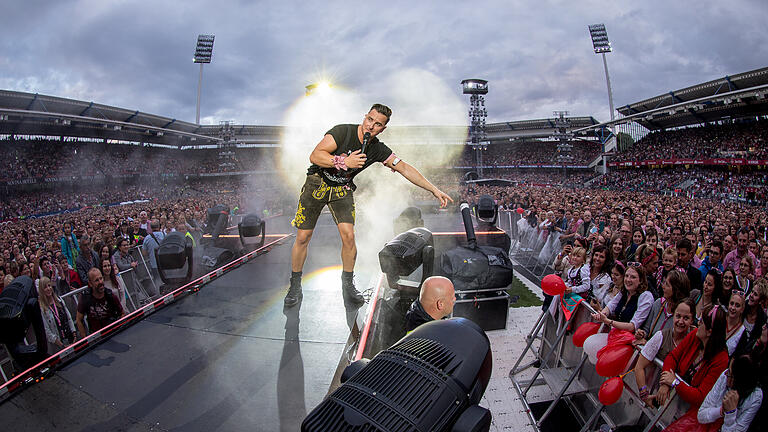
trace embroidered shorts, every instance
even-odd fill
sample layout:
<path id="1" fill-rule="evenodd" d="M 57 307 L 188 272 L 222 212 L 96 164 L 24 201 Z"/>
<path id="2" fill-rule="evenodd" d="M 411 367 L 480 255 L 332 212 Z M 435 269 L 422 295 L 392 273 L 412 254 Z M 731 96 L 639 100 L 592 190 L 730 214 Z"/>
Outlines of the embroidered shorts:
<path id="1" fill-rule="evenodd" d="M 327 205 L 336 224 L 343 223 L 349 223 L 354 224 L 355 216 L 355 208 L 352 189 L 344 186 L 328 186 L 319 174 L 308 175 L 302 188 L 296 213 L 291 223 L 296 228 L 309 230 L 314 229 L 318 218 L 324 206 Z"/>

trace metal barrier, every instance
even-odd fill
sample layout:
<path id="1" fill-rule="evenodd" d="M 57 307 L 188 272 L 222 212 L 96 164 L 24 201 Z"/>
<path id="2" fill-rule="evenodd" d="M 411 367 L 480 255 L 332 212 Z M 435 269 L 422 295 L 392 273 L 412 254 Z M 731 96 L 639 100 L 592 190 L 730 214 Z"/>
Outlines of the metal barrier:
<path id="1" fill-rule="evenodd" d="M 548 311 L 543 311 L 530 332 L 526 337 L 526 347 L 509 373 L 511 379 L 533 425 L 538 431 L 560 401 L 565 402 L 583 426 L 581 431 L 593 430 L 594 423 L 600 418 L 612 429 L 619 425 L 640 424 L 647 422 L 644 432 L 648 432 L 657 427 L 662 429 L 671 423 L 680 411 L 682 402 L 673 390 L 665 405 L 658 409 L 646 406 L 641 399 L 634 379 L 624 379 L 625 389 L 619 401 L 611 406 L 604 406 L 597 397 L 596 392 L 606 379 L 597 374 L 594 367 L 584 367 L 588 357 L 582 348 L 573 345 L 570 329 L 575 329 L 584 322 L 590 321 L 594 310 L 587 302 L 581 302 L 568 321 L 558 307 L 558 316 L 555 320 Z M 538 420 L 534 418 L 527 397 L 531 387 L 545 385 L 555 394 L 548 407 Z M 521 367 L 520 364 L 537 339 L 541 344 L 535 354 L 535 360 Z M 634 354 L 626 366 L 624 376 L 632 371 L 641 348 L 635 347 Z M 520 379 L 519 374 L 537 364 L 538 368 L 531 379 Z M 658 382 L 657 373 L 648 375 L 648 382 Z M 659 372 L 664 363 L 657 358 L 653 360 Z M 581 414 L 591 412 L 588 418 Z M 600 330 L 604 330 L 605 325 L 601 325 Z"/>

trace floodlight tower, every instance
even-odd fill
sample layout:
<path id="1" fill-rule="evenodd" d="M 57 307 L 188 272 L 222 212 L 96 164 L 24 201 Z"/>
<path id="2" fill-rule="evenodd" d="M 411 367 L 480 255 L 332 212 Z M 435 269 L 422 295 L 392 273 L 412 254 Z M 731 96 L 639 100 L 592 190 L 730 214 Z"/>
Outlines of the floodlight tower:
<path id="1" fill-rule="evenodd" d="M 604 24 L 597 24 L 588 26 L 592 40 L 594 52 L 597 54 L 601 54 L 604 65 L 609 98 L 610 115 L 612 122 L 614 119 L 614 108 L 612 96 L 612 92 L 608 70 L 606 54 L 612 51 L 612 48 L 608 39 L 606 30 Z"/>
<path id="2" fill-rule="evenodd" d="M 489 143 L 487 139 L 486 126 L 487 111 L 484 104 L 484 95 L 488 93 L 488 81 L 480 79 L 466 79 L 461 82 L 463 89 L 463 94 L 470 94 L 469 120 L 470 118 L 469 139 L 467 143 L 476 151 L 476 158 L 479 176 L 483 177 L 483 164 L 482 151 L 487 150 Z"/>
<path id="3" fill-rule="evenodd" d="M 207 63 L 211 63 L 215 35 L 200 34 L 198 37 L 193 62 L 200 64 L 199 80 L 198 84 L 197 93 L 196 116 L 196 124 L 200 125 L 200 106 L 201 90 L 203 71 L 203 65 Z"/>
<path id="4" fill-rule="evenodd" d="M 595 24 L 588 26 L 592 40 L 594 52 L 602 55 L 607 85 L 609 99 L 610 117 L 612 122 L 615 118 L 612 91 L 608 69 L 606 55 L 606 53 L 612 52 L 612 48 L 610 44 L 604 24 Z M 601 140 L 602 144 L 601 149 L 602 153 L 603 173 L 607 173 L 607 159 L 605 155 L 606 151 L 605 141 Z M 610 132 L 609 137 L 614 135 L 612 127 L 608 127 Z"/>

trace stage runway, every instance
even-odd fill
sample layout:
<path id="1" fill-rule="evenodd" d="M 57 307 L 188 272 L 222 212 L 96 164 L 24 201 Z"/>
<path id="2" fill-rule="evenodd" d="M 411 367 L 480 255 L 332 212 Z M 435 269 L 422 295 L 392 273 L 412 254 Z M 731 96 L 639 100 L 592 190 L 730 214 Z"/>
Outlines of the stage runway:
<path id="1" fill-rule="evenodd" d="M 358 310 L 343 303 L 340 286 L 340 240 L 335 226 L 328 215 L 323 215 L 310 246 L 327 245 L 338 253 L 310 253 L 304 272 L 304 297 L 301 305 L 284 310 L 282 301 L 288 285 L 292 236 L 266 254 L 258 257 L 203 286 L 201 290 L 155 313 L 111 338 L 64 367 L 42 383 L 34 385 L 0 405 L 0 419 L 18 431 L 72 430 L 97 431 L 177 430 L 182 431 L 297 431 L 307 412 L 316 406 L 327 393 L 342 355 Z M 358 274 L 358 287 L 364 289 L 369 277 Z M 276 221 L 284 230 L 286 221 Z"/>

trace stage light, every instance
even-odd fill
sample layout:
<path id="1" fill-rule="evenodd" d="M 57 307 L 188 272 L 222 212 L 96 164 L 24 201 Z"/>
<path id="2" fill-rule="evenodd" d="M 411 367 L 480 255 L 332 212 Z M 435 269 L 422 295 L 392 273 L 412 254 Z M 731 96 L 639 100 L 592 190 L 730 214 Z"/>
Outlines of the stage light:
<path id="1" fill-rule="evenodd" d="M 244 248 L 246 246 L 245 241 L 245 237 L 256 237 L 261 235 L 259 246 L 263 245 L 265 241 L 265 221 L 255 214 L 247 214 L 238 225 L 238 231 L 241 243 Z"/>
<path id="2" fill-rule="evenodd" d="M 412 228 L 420 227 L 424 226 L 421 210 L 417 207 L 407 207 L 394 221 L 394 234 L 397 235 L 406 231 Z"/>
<path id="3" fill-rule="evenodd" d="M 229 207 L 224 205 L 219 204 L 207 210 L 208 221 L 205 228 L 205 233 L 211 233 L 214 240 L 218 238 L 219 235 L 223 233 L 226 228 L 227 223 L 229 219 Z"/>
<path id="4" fill-rule="evenodd" d="M 166 284 L 184 284 L 191 280 L 193 269 L 193 255 L 192 240 L 184 234 L 178 231 L 174 231 L 166 235 L 154 252 L 156 261 L 158 266 L 158 272 L 162 281 Z M 170 277 L 165 272 L 169 270 L 178 270 L 184 268 L 186 263 L 187 269 L 185 276 L 175 277 Z"/>
<path id="5" fill-rule="evenodd" d="M 319 93 L 323 93 L 328 91 L 332 88 L 331 87 L 330 83 L 326 82 L 327 81 L 323 81 L 317 84 L 317 90 Z"/>
<path id="6" fill-rule="evenodd" d="M 45 358 L 47 354 L 47 339 L 33 280 L 27 276 L 18 276 L 0 293 L 0 343 L 4 343 L 11 356 L 22 369 L 22 370 L 32 366 Z M 36 343 L 29 345 L 25 344 L 24 340 L 30 326 L 34 328 Z"/>
<path id="7" fill-rule="evenodd" d="M 421 282 L 433 274 L 434 248 L 432 234 L 427 228 L 417 227 L 400 234 L 385 244 L 384 248 L 378 253 L 381 271 L 386 274 L 390 287 L 399 288 L 398 281 L 401 276 L 407 276 L 413 273 L 419 266 L 423 265 Z"/>
<path id="8" fill-rule="evenodd" d="M 328 93 L 331 89 L 333 85 L 329 82 L 324 80 L 319 82 L 308 84 L 310 85 L 305 86 L 305 96 L 308 96 L 312 94 L 323 94 Z"/>
<path id="9" fill-rule="evenodd" d="M 493 198 L 489 195 L 482 195 L 479 199 L 476 207 L 477 213 L 477 217 L 482 221 L 491 224 L 495 224 L 497 219 L 497 213 L 498 207 Z"/>
<path id="10" fill-rule="evenodd" d="M 349 372 L 345 371 L 343 384 L 309 413 L 302 423 L 301 431 L 412 431 L 488 431 L 491 423 L 491 413 L 478 405 L 488 384 L 492 368 L 492 356 L 488 337 L 479 326 L 464 318 L 453 318 L 448 320 L 438 320 L 423 324 L 389 348 L 379 353 L 370 361 L 363 359 L 348 366 Z"/>

